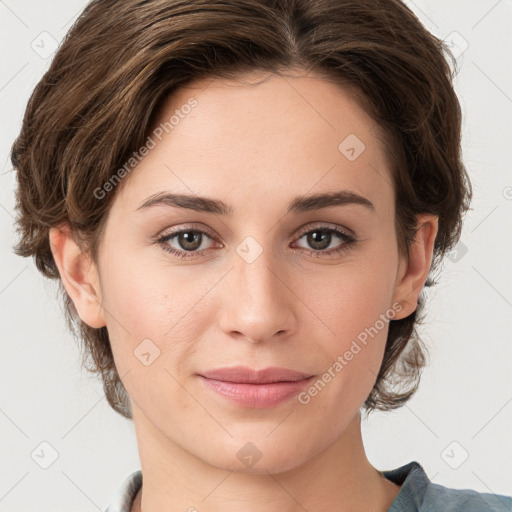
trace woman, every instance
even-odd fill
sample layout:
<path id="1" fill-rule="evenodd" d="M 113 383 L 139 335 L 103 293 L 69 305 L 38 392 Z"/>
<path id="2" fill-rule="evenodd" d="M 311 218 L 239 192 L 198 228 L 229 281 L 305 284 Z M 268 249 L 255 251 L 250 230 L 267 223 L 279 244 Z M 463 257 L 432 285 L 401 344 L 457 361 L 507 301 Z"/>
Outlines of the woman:
<path id="1" fill-rule="evenodd" d="M 377 471 L 367 459 L 361 437 L 360 412 L 400 408 L 416 391 L 425 357 L 415 329 L 423 307 L 422 290 L 445 255 L 457 243 L 472 191 L 460 154 L 460 110 L 441 42 L 426 31 L 406 7 L 396 0 L 336 1 L 332 0 L 150 1 L 117 2 L 101 0 L 90 3 L 73 27 L 29 101 L 21 132 L 12 149 L 12 162 L 17 171 L 20 238 L 16 253 L 34 257 L 42 274 L 60 281 L 71 327 L 76 326 L 113 409 L 134 422 L 142 469 L 127 476 L 107 512 L 173 510 L 376 510 L 509 510 L 511 498 L 432 484 L 416 460 L 395 470 Z"/>

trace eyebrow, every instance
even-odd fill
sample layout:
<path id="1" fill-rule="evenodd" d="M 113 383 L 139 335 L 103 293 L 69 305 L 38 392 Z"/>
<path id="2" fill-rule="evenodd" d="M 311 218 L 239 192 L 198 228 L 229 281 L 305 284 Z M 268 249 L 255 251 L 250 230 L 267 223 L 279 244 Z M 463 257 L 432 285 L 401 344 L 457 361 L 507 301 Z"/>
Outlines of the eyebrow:
<path id="1" fill-rule="evenodd" d="M 168 192 L 159 192 L 148 197 L 135 211 L 145 210 L 154 206 L 168 206 L 175 207 L 219 215 L 231 216 L 233 212 L 233 207 L 220 200 L 192 195 L 170 193 Z M 318 210 L 333 206 L 360 205 L 365 207 L 375 213 L 375 206 L 370 200 L 360 195 L 350 191 L 343 190 L 329 193 L 319 193 L 311 195 L 305 195 L 294 198 L 288 205 L 287 213 L 299 213 Z"/>

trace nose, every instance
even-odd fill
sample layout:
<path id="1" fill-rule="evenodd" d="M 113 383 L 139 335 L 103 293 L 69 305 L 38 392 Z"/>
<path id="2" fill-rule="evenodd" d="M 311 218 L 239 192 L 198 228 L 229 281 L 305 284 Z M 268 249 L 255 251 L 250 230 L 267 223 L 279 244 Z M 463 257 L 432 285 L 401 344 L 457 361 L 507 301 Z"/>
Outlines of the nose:
<path id="1" fill-rule="evenodd" d="M 278 338 L 282 340 L 292 334 L 297 328 L 297 315 L 299 310 L 300 302 L 289 283 L 293 280 L 290 271 L 286 269 L 284 263 L 280 263 L 270 250 L 264 249 L 254 260 L 246 257 L 242 250 L 234 256 L 234 267 L 229 273 L 222 288 L 223 298 L 219 319 L 220 327 L 226 335 L 253 343 L 261 343 Z"/>

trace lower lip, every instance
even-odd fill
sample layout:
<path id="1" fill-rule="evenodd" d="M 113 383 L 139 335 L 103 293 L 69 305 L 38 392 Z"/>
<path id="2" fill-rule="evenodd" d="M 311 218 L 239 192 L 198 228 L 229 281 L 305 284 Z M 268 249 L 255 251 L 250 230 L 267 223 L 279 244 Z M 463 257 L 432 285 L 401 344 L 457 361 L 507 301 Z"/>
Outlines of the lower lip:
<path id="1" fill-rule="evenodd" d="M 270 408 L 278 405 L 288 400 L 296 395 L 310 383 L 313 377 L 296 381 L 279 382 L 263 384 L 259 384 L 237 383 L 210 379 L 200 376 L 200 378 L 208 388 L 217 393 L 225 398 L 245 407 L 252 408 Z"/>

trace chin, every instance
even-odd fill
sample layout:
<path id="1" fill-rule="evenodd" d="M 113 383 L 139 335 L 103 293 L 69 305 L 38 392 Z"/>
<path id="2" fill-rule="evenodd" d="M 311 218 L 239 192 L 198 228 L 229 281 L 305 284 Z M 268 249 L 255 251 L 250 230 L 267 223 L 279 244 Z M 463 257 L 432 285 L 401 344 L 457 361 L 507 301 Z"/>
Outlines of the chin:
<path id="1" fill-rule="evenodd" d="M 223 470 L 251 474 L 278 474 L 293 470 L 301 465 L 314 456 L 315 451 L 320 452 L 323 447 L 319 446 L 316 451 L 314 446 L 306 446 L 302 443 L 289 440 L 290 445 L 285 445 L 282 441 L 276 438 L 274 442 L 264 438 L 260 441 L 256 440 L 244 442 L 230 438 L 229 443 L 219 442 L 218 450 L 208 451 L 207 457 L 204 451 L 202 455 L 196 453 L 205 463 Z"/>

